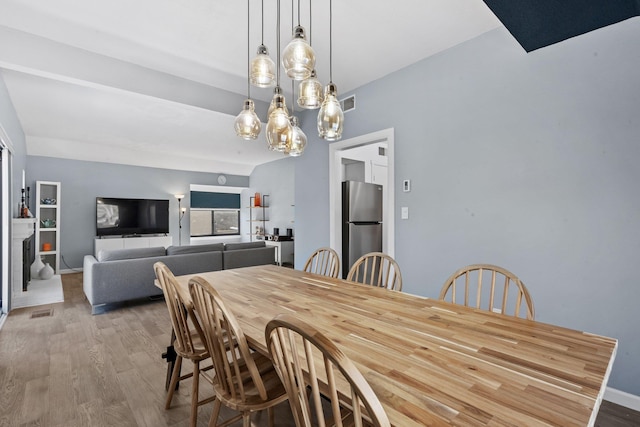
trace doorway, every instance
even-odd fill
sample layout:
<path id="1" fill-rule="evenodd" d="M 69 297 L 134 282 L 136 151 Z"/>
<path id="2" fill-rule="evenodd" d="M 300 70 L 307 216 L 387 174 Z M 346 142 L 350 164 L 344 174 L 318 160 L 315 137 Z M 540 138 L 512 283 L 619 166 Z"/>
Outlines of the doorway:
<path id="1" fill-rule="evenodd" d="M 394 129 L 391 128 L 331 144 L 329 148 L 330 158 L 329 171 L 330 181 L 329 186 L 330 196 L 330 246 L 336 250 L 342 258 L 341 193 L 341 184 L 347 173 L 352 173 L 353 167 L 345 168 L 342 160 L 349 159 L 345 163 L 359 162 L 357 151 L 374 147 L 382 149 L 387 160 L 385 166 L 376 161 L 369 163 L 363 161 L 363 165 L 354 168 L 358 170 L 363 169 L 368 181 L 384 185 L 383 196 L 383 252 L 393 257 L 395 248 L 394 216 L 395 206 L 394 177 Z"/>

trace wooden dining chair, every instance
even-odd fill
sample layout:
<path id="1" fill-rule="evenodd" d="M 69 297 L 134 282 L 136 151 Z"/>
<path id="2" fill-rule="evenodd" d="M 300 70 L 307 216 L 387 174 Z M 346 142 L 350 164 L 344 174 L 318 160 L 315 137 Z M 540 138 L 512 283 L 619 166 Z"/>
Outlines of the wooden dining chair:
<path id="1" fill-rule="evenodd" d="M 533 301 L 528 290 L 519 278 L 511 272 L 501 267 L 488 264 L 474 264 L 462 268 L 453 273 L 444 284 L 438 297 L 441 300 L 498 313 L 520 317 L 526 316 L 528 320 L 534 320 L 535 314 Z"/>
<path id="2" fill-rule="evenodd" d="M 194 306 L 196 315 L 203 329 L 207 347 L 211 355 L 216 373 L 213 386 L 217 396 L 209 425 L 211 427 L 221 427 L 230 425 L 242 418 L 244 427 L 251 426 L 251 413 L 267 409 L 270 427 L 274 425 L 273 407 L 287 399 L 286 391 L 269 357 L 250 350 L 245 336 L 233 313 L 228 310 L 218 292 L 203 278 L 196 276 L 189 281 L 189 290 Z M 218 424 L 221 404 L 241 413 L 237 416 Z"/>
<path id="3" fill-rule="evenodd" d="M 191 308 L 185 305 L 177 290 L 177 283 L 175 277 L 169 268 L 163 262 L 155 262 L 154 269 L 157 279 L 161 286 L 169 313 L 175 339 L 173 344 L 177 357 L 171 377 L 165 404 L 165 409 L 169 409 L 178 383 L 186 378 L 192 378 L 190 426 L 195 427 L 197 420 L 197 407 L 215 400 L 215 395 L 199 401 L 199 381 L 201 374 L 212 384 L 212 375 L 203 375 L 212 368 L 212 364 L 201 369 L 200 363 L 211 357 L 202 338 L 202 330 L 193 316 L 193 312 Z M 181 375 L 182 360 L 186 358 L 193 363 L 193 371 L 185 375 Z"/>
<path id="4" fill-rule="evenodd" d="M 334 249 L 327 247 L 323 247 L 316 250 L 307 260 L 302 271 L 318 274 L 335 278 L 339 278 L 340 268 L 340 262 L 338 254 Z"/>
<path id="5" fill-rule="evenodd" d="M 297 427 L 310 427 L 314 425 L 354 426 L 371 425 L 378 427 L 388 427 L 390 423 L 384 409 L 369 384 L 349 358 L 328 338 L 312 326 L 289 314 L 281 314 L 267 324 L 265 332 L 266 343 L 277 371 L 287 391 L 292 412 Z M 331 402 L 323 406 L 323 399 L 327 399 Z"/>
<path id="6" fill-rule="evenodd" d="M 386 254 L 379 252 L 372 252 L 364 255 L 355 261 L 348 273 L 346 280 L 372 285 L 398 291 L 402 291 L 402 278 L 399 266 L 393 258 Z"/>

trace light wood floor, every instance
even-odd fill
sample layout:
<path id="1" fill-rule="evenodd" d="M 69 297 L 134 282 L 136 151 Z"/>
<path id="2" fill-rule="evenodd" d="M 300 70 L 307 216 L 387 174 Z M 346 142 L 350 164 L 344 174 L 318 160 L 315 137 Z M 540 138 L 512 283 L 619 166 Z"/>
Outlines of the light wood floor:
<path id="1" fill-rule="evenodd" d="M 112 310 L 100 315 L 92 316 L 82 289 L 82 274 L 63 275 L 65 303 L 19 309 L 11 312 L 0 333 L 0 426 L 52 426 L 56 427 L 117 426 L 188 426 L 190 395 L 189 380 L 177 391 L 172 409 L 164 411 L 166 363 L 161 357 L 170 339 L 169 317 L 163 301 L 151 302 Z M 640 414 L 604 401 L 596 425 L 602 427 L 627 427 L 640 425 Z M 293 427 L 287 403 L 277 408 L 276 426 Z M 197 426 L 206 426 L 210 417 L 212 404 L 200 408 Z M 256 426 L 266 425 L 266 415 L 256 419 Z M 49 309 L 54 310 L 51 316 L 42 316 Z M 184 372 L 192 368 L 185 361 Z M 206 382 L 200 391 L 208 393 Z"/>

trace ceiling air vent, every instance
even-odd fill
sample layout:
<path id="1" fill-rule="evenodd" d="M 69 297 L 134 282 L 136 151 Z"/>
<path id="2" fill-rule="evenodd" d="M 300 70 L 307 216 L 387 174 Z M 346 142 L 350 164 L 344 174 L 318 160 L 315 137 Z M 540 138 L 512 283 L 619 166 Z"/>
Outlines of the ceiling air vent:
<path id="1" fill-rule="evenodd" d="M 342 109 L 345 113 L 351 110 L 355 109 L 355 95 L 352 95 L 340 101 L 340 104 Z"/>

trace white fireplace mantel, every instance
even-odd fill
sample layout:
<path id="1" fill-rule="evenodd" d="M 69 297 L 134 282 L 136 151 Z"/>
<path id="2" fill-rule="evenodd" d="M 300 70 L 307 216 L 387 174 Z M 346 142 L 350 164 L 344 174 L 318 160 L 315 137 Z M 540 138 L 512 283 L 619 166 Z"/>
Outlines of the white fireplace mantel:
<path id="1" fill-rule="evenodd" d="M 22 294 L 23 262 L 22 242 L 34 234 L 36 218 L 14 218 L 12 221 L 12 264 L 12 282 L 13 295 Z"/>
<path id="2" fill-rule="evenodd" d="M 17 239 L 21 241 L 29 237 L 34 234 L 34 230 L 36 218 L 13 218 L 12 221 L 12 235 L 14 240 Z"/>

